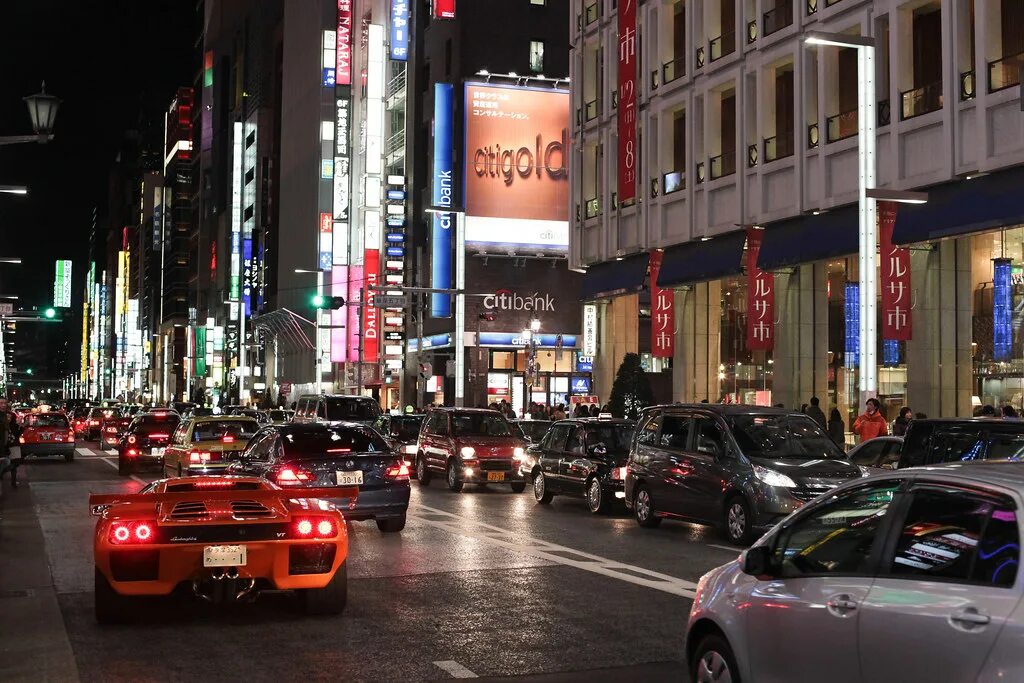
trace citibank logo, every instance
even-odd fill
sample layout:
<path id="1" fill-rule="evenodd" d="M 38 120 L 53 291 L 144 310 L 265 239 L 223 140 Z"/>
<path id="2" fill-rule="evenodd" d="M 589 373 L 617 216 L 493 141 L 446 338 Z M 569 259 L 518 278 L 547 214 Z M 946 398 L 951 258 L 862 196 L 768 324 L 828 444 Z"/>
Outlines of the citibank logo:
<path id="1" fill-rule="evenodd" d="M 517 311 L 555 312 L 553 296 L 545 294 L 541 296 L 537 291 L 531 295 L 523 296 L 506 289 L 499 289 L 492 295 L 488 295 L 483 298 L 483 306 L 490 310 Z"/>

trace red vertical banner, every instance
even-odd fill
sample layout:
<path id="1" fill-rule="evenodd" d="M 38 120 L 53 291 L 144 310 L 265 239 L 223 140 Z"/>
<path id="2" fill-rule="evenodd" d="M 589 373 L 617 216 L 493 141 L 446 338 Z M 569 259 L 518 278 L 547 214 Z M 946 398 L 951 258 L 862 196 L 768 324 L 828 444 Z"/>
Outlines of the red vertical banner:
<path id="1" fill-rule="evenodd" d="M 335 81 L 338 86 L 346 86 L 351 85 L 351 54 L 352 0 L 338 0 L 337 26 L 336 37 L 336 68 Z"/>
<path id="2" fill-rule="evenodd" d="M 651 311 L 651 338 L 652 356 L 668 358 L 674 356 L 674 291 L 670 289 L 663 289 L 657 286 L 657 281 L 663 257 L 663 251 L 655 250 L 650 253 L 649 269 L 650 273 Z"/>
<path id="3" fill-rule="evenodd" d="M 365 304 L 363 308 L 363 361 L 367 363 L 377 363 L 379 359 L 379 330 L 378 309 L 373 306 L 374 294 L 371 288 L 379 285 L 379 249 L 365 249 L 364 254 L 364 267 L 365 287 L 363 300 Z"/>
<path id="4" fill-rule="evenodd" d="M 892 238 L 897 209 L 896 202 L 878 202 L 877 211 L 879 234 L 882 313 L 882 339 L 904 341 L 912 339 L 911 294 L 911 270 L 909 249 L 892 245 Z"/>
<path id="5" fill-rule="evenodd" d="M 637 49 L 636 0 L 618 0 L 618 83 L 619 87 L 618 118 L 618 202 L 632 201 L 636 194 L 637 160 Z"/>
<path id="6" fill-rule="evenodd" d="M 761 270 L 757 263 L 764 232 L 762 229 L 750 228 L 747 232 L 747 310 L 747 350 L 772 350 L 774 345 L 774 274 Z"/>

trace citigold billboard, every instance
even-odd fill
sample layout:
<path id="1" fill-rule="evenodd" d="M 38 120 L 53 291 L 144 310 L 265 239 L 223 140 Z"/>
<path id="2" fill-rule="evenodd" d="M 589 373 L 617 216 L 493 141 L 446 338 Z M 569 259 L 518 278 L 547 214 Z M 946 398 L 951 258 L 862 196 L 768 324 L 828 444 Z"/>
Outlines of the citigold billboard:
<path id="1" fill-rule="evenodd" d="M 568 245 L 568 223 L 569 93 L 562 90 L 468 83 L 465 87 L 465 168 L 466 243 L 498 251 L 511 249 L 534 251 L 564 252 Z"/>

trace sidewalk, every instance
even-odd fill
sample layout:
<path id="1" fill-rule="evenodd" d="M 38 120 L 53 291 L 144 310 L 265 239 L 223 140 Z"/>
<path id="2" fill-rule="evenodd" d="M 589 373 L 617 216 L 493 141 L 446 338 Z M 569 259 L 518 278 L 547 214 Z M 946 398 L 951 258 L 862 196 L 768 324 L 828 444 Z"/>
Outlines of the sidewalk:
<path id="1" fill-rule="evenodd" d="M 16 491 L 4 479 L 0 505 L 0 618 L 0 681 L 79 681 L 78 670 L 51 579 L 42 532 L 34 511 L 30 485 L 24 480 Z"/>

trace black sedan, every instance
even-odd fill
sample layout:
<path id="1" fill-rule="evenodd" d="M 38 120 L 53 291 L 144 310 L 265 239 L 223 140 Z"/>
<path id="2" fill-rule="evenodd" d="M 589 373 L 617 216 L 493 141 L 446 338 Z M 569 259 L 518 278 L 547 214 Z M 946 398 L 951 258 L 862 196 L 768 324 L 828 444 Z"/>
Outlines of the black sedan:
<path id="1" fill-rule="evenodd" d="M 384 436 L 394 442 L 407 461 L 411 462 L 415 458 L 417 441 L 422 423 L 426 414 L 407 413 L 401 414 L 386 414 L 379 415 L 373 426 Z"/>
<path id="2" fill-rule="evenodd" d="M 348 520 L 374 519 L 381 532 L 397 532 L 404 529 L 410 494 L 409 468 L 400 454 L 392 451 L 382 436 L 374 428 L 352 423 L 329 424 L 319 423 L 268 425 L 260 429 L 228 469 L 228 473 L 263 477 L 284 488 L 358 487 L 359 493 L 353 507 L 349 498 L 326 499 L 338 506 Z"/>
<path id="3" fill-rule="evenodd" d="M 585 497 L 590 511 L 595 514 L 606 513 L 614 502 L 623 498 L 624 472 L 634 428 L 634 422 L 620 419 L 574 418 L 555 422 L 550 428 L 539 445 L 530 449 L 530 453 L 535 462 L 530 473 L 523 473 L 531 479 L 537 503 L 548 504 L 556 493 Z"/>
<path id="4" fill-rule="evenodd" d="M 163 469 L 164 452 L 170 441 L 172 435 L 180 422 L 180 416 L 170 409 L 157 409 L 150 412 L 140 413 L 131 422 L 121 436 L 117 446 L 118 450 L 118 471 L 120 475 L 128 475 L 138 468 L 149 465 Z"/>

